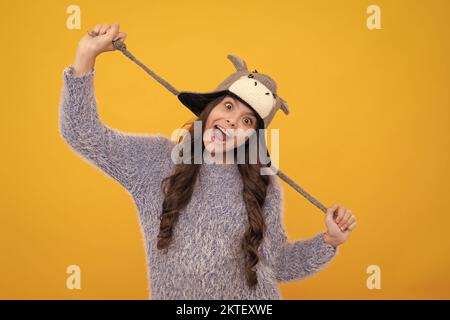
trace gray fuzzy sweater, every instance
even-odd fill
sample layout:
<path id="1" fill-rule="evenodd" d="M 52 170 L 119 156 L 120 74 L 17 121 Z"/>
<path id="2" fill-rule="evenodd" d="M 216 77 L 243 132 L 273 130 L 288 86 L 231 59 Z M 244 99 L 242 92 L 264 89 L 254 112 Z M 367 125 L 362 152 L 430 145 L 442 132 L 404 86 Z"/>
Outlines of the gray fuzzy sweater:
<path id="1" fill-rule="evenodd" d="M 132 197 L 136 206 L 145 245 L 148 269 L 148 283 L 152 299 L 282 299 L 276 283 L 305 278 L 323 269 L 337 253 L 337 249 L 324 241 L 322 232 L 309 239 L 289 242 L 284 228 L 282 215 L 283 191 L 275 175 L 270 177 L 271 181 L 263 208 L 263 213 L 267 228 L 259 250 L 260 260 L 257 266 L 258 285 L 252 289 L 247 286 L 245 278 L 243 253 L 239 243 L 249 223 L 242 195 L 242 181 L 236 164 L 202 164 L 190 203 L 181 213 L 174 230 L 173 240 L 166 255 L 156 248 L 163 197 L 160 185 L 162 179 L 170 174 L 175 166 L 171 158 L 171 151 L 175 143 L 163 135 L 136 134 L 121 132 L 104 124 L 99 117 L 94 89 L 95 68 L 81 76 L 75 76 L 72 64 L 63 70 L 63 85 L 59 113 L 59 128 L 61 136 L 77 154 L 121 184 Z"/>

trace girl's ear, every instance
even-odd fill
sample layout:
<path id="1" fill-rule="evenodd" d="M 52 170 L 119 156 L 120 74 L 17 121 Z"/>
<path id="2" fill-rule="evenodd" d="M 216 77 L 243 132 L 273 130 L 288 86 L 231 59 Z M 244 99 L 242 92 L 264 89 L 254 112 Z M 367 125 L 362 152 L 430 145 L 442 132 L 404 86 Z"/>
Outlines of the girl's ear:
<path id="1" fill-rule="evenodd" d="M 235 67 L 237 71 L 248 71 L 247 65 L 245 61 L 241 58 L 237 56 L 232 54 L 228 54 L 227 57 L 233 64 Z"/>

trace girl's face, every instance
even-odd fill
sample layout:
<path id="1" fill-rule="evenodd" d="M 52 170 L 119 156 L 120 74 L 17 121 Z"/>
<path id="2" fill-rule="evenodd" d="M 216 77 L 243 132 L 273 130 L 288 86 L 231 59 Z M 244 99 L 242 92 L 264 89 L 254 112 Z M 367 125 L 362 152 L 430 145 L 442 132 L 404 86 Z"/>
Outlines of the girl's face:
<path id="1" fill-rule="evenodd" d="M 231 96 L 226 96 L 223 100 L 212 109 L 207 119 L 204 130 L 203 141 L 206 149 L 212 154 L 224 152 L 236 148 L 247 141 L 248 137 L 257 130 L 257 119 L 253 110 L 243 103 Z"/>

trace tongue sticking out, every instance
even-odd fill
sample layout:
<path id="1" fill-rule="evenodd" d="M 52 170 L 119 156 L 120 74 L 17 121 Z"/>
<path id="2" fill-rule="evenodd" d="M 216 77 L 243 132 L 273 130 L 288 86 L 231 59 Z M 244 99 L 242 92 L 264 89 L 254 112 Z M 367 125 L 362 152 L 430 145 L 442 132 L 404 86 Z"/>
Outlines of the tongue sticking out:
<path id="1" fill-rule="evenodd" d="M 223 142 L 224 141 L 227 139 L 226 135 L 220 130 L 216 128 L 215 127 L 213 131 L 214 133 L 214 134 L 212 138 L 213 141 L 215 141 L 215 140 Z"/>
<path id="2" fill-rule="evenodd" d="M 225 135 L 221 130 L 217 129 L 215 129 L 215 134 L 216 138 L 220 141 L 224 141 L 226 140 L 226 136 Z"/>

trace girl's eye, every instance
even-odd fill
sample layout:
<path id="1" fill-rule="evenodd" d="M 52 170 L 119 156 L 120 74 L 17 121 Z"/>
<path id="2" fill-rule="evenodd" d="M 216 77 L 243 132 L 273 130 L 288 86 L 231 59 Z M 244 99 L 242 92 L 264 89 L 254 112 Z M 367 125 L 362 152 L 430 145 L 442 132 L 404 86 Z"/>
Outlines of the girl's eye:
<path id="1" fill-rule="evenodd" d="M 245 124 L 248 125 L 252 125 L 253 122 L 252 119 L 247 117 L 247 118 L 244 119 Z"/>

